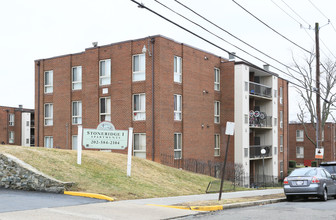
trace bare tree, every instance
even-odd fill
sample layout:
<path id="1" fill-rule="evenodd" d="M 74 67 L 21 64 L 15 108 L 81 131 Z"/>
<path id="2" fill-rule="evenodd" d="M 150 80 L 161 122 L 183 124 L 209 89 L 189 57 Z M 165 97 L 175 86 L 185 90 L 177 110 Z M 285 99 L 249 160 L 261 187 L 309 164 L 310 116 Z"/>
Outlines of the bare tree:
<path id="1" fill-rule="evenodd" d="M 315 62 L 315 57 L 312 53 L 309 57 L 305 58 L 304 65 L 300 65 L 293 57 L 294 67 L 297 73 L 291 75 L 296 79 L 298 83 L 302 88 L 296 87 L 298 93 L 303 101 L 302 103 L 297 103 L 300 111 L 297 115 L 298 119 L 303 126 L 305 135 L 315 147 L 316 141 L 315 136 L 311 137 L 307 131 L 308 129 L 307 124 L 311 124 L 316 132 L 317 127 L 316 122 L 316 107 L 315 102 L 316 98 L 316 81 L 314 80 L 315 74 L 315 70 L 314 66 Z M 331 107 L 336 100 L 336 94 L 332 92 L 332 90 L 336 83 L 336 62 L 330 61 L 332 60 L 328 60 L 320 65 L 322 66 L 320 85 L 320 96 L 323 103 L 321 111 L 321 132 L 323 133 L 325 124 L 329 118 L 334 118 L 331 112 Z"/>

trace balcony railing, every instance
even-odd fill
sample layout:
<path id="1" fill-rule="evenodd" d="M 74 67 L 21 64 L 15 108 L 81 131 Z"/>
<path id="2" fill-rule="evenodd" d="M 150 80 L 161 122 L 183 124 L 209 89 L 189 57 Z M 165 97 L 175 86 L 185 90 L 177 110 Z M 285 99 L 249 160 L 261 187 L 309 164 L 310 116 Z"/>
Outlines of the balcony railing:
<path id="1" fill-rule="evenodd" d="M 252 82 L 249 82 L 249 86 L 250 94 L 264 97 L 271 98 L 272 98 L 272 88 L 264 85 Z"/>
<path id="2" fill-rule="evenodd" d="M 264 116 L 266 115 L 258 116 L 250 114 L 249 119 L 249 125 L 250 127 L 263 128 L 271 128 L 272 126 L 272 116 Z"/>
<path id="3" fill-rule="evenodd" d="M 265 158 L 270 157 L 272 157 L 272 146 L 270 145 L 251 145 L 250 148 L 250 159 L 257 159 L 262 158 L 261 150 L 264 149 L 266 150 L 266 152 L 264 156 Z"/>

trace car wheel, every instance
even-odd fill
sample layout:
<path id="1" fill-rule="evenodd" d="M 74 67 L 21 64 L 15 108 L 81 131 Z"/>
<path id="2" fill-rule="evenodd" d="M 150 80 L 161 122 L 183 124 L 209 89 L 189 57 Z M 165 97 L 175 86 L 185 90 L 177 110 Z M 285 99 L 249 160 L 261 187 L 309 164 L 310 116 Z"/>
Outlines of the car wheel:
<path id="1" fill-rule="evenodd" d="M 323 190 L 323 194 L 320 198 L 321 201 L 327 201 L 328 197 L 327 190 L 325 187 Z"/>
<path id="2" fill-rule="evenodd" d="M 293 195 L 286 195 L 287 202 L 288 201 L 293 201 L 294 197 Z"/>

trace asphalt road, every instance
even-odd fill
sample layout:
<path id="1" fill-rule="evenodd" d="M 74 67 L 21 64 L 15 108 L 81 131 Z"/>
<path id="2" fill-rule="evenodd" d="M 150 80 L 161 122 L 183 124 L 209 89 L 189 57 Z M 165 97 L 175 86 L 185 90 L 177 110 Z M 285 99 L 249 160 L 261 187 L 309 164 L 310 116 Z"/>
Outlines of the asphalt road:
<path id="1" fill-rule="evenodd" d="M 316 199 L 304 200 L 296 200 L 292 202 L 285 202 L 268 205 L 254 207 L 242 208 L 226 210 L 193 216 L 191 216 L 184 218 L 179 219 L 198 219 L 217 220 L 221 219 L 248 220 L 264 219 L 271 220 L 295 219 L 314 220 L 318 219 L 329 220 L 336 220 L 336 200 L 331 198 L 327 202 L 323 202 Z"/>
<path id="2" fill-rule="evenodd" d="M 108 201 L 102 200 L 82 197 L 72 196 L 61 194 L 57 194 L 38 192 L 9 190 L 7 189 L 0 188 L 0 213 L 16 211 L 30 210 L 34 209 L 47 208 L 59 207 L 79 205 L 97 203 L 102 203 Z"/>

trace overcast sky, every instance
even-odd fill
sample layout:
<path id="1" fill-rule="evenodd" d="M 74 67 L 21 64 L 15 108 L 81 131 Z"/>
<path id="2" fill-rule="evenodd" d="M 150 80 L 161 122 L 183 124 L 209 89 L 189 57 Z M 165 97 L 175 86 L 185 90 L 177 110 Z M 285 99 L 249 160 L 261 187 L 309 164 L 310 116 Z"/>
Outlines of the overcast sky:
<path id="1" fill-rule="evenodd" d="M 146 10 L 138 8 L 136 4 L 129 0 L 59 0 L 55 1 L 45 0 L 11 0 L 2 2 L 0 9 L 0 105 L 16 107 L 20 104 L 27 108 L 34 108 L 34 60 L 83 51 L 87 48 L 92 46 L 92 42 L 97 41 L 98 45 L 102 45 L 160 34 L 178 41 L 207 51 L 223 57 L 228 57 L 227 53 L 199 39 Z M 321 61 L 328 57 L 335 60 L 336 52 L 336 0 L 251 0 L 247 1 L 237 0 L 235 1 L 280 33 L 300 46 L 311 51 L 314 47 L 314 26 L 316 21 L 320 23 L 321 53 Z M 287 65 L 291 65 L 292 52 L 298 61 L 308 54 L 283 38 L 254 18 L 231 0 L 178 0 L 227 31 Z M 228 51 L 236 52 L 241 57 L 261 67 L 264 63 L 252 57 L 178 16 L 153 0 L 143 0 L 144 5 L 152 9 L 198 34 Z M 174 0 L 158 0 L 229 42 L 245 50 L 264 61 L 286 72 L 286 68 L 271 60 L 240 42 L 224 32 L 211 25 L 184 8 Z M 295 108 L 297 101 L 292 98 L 290 104 L 290 118 L 295 119 Z M 279 71 L 279 75 L 286 79 L 291 79 Z M 277 70 L 271 68 L 271 71 L 278 72 Z M 331 24 L 327 25 L 330 18 Z"/>

